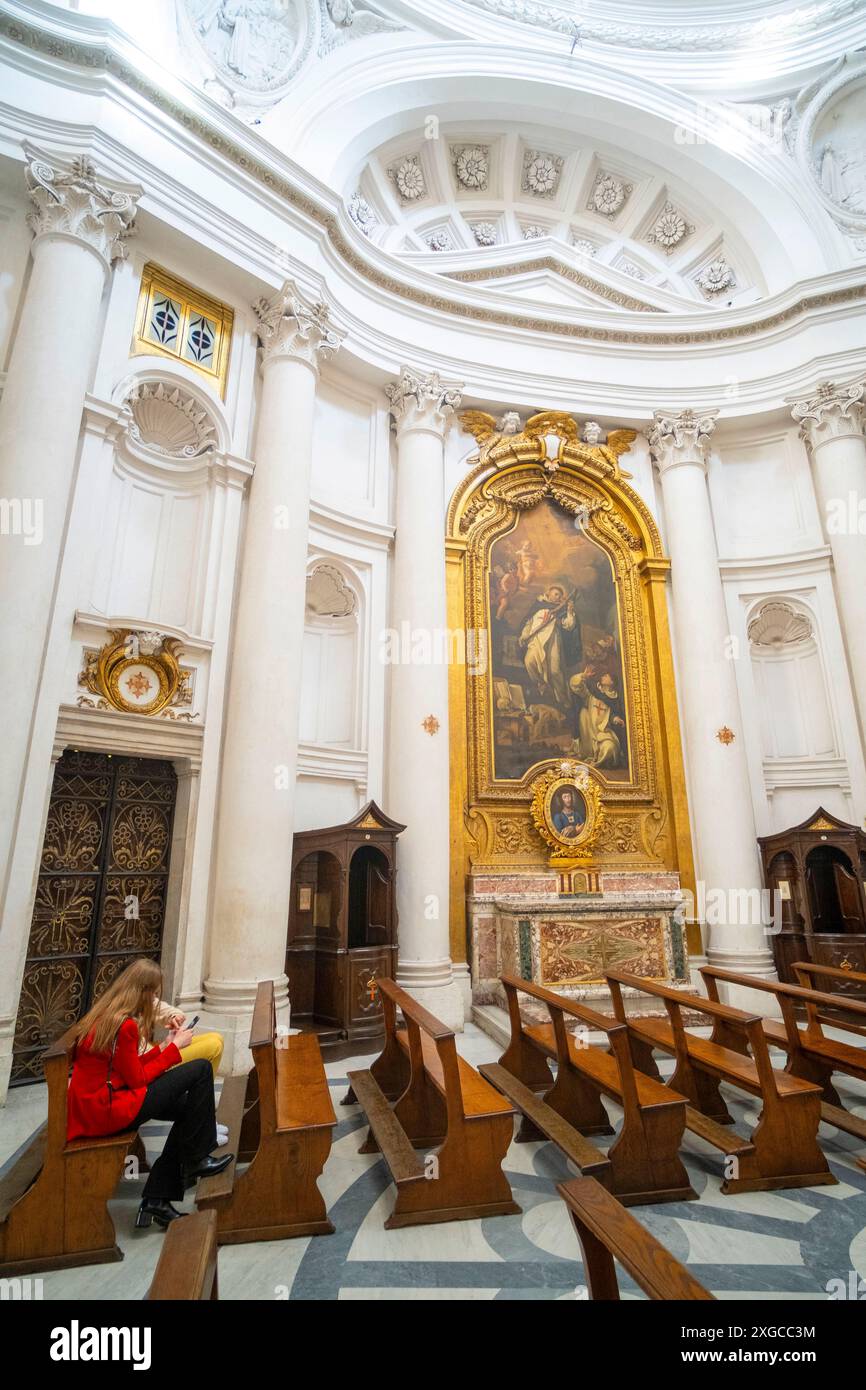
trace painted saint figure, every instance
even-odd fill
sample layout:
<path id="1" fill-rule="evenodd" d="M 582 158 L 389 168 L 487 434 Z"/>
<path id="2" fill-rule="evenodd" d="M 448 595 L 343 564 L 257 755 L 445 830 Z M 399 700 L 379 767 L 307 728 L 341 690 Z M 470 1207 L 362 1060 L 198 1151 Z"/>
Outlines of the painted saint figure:
<path id="1" fill-rule="evenodd" d="M 570 705 L 567 671 L 579 659 L 580 631 L 576 616 L 573 596 L 562 583 L 553 583 L 539 596 L 536 607 L 524 624 L 519 637 L 520 646 L 524 649 L 524 664 L 528 675 L 542 697 L 551 697 L 560 708 L 568 710 Z"/>
<path id="2" fill-rule="evenodd" d="M 611 672 L 605 671 L 596 679 L 594 667 L 589 666 L 569 680 L 570 688 L 582 703 L 578 717 L 578 736 L 575 742 L 575 750 L 585 762 L 600 768 L 615 768 L 625 764 L 624 738 L 625 726 L 621 696 Z"/>

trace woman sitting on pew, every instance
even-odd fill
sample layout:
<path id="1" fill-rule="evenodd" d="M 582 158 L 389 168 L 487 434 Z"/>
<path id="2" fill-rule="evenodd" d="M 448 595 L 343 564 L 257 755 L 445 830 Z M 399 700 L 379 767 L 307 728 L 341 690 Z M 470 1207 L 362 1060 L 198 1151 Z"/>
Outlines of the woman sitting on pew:
<path id="1" fill-rule="evenodd" d="M 75 1053 L 68 1100 L 68 1140 L 119 1133 L 154 1119 L 174 1121 L 162 1151 L 150 1170 L 135 1226 L 148 1228 L 154 1221 L 163 1228 L 181 1214 L 170 1203 L 183 1198 L 184 1190 L 198 1178 L 224 1171 L 234 1155 L 209 1156 L 217 1144 L 212 1067 L 204 1058 L 183 1062 L 182 1051 L 192 1041 L 192 1031 L 183 1028 L 170 1032 L 163 1042 L 140 1053 L 141 1042 L 151 1039 L 163 984 L 160 966 L 148 958 L 135 959 L 109 987 L 77 1025 Z"/>
<path id="2" fill-rule="evenodd" d="M 215 1078 L 224 1052 L 224 1045 L 222 1035 L 214 1030 L 193 1034 L 191 1042 L 180 1050 L 180 1064 L 202 1058 L 210 1063 Z M 159 1027 L 173 1033 L 185 1028 L 187 1020 L 183 1011 L 164 1001 L 158 999 L 154 1021 Z M 217 1121 L 216 1129 L 218 1146 L 223 1147 L 228 1142 L 228 1130 Z M 142 1038 L 139 1047 L 140 1056 L 156 1045 L 153 1038 Z"/>

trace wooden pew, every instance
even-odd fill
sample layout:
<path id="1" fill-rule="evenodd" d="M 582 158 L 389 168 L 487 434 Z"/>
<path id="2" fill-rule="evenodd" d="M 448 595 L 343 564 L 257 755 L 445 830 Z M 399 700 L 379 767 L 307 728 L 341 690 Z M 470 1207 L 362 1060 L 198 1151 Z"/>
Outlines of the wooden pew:
<path id="1" fill-rule="evenodd" d="M 370 1129 L 360 1153 L 382 1152 L 397 1187 L 395 1207 L 385 1223 L 386 1229 L 520 1212 L 501 1167 L 513 1135 L 513 1109 L 500 1094 L 457 1054 L 454 1033 L 389 979 L 379 979 L 387 1041 L 380 1057 L 368 1070 L 348 1073 L 351 1091 L 366 1114 Z M 377 1076 L 392 1088 L 399 1074 L 407 1081 L 393 1106 Z M 397 1029 L 397 1007 L 402 1011 L 405 1027 Z M 433 1150 L 422 1160 L 417 1149 Z"/>
<path id="2" fill-rule="evenodd" d="M 122 1174 L 127 1153 L 137 1146 L 138 1136 L 134 1130 L 102 1138 L 85 1138 L 67 1142 L 67 1094 L 74 1042 L 71 1028 L 46 1051 L 43 1061 L 48 1093 L 48 1119 L 32 1138 L 0 1182 L 0 1277 L 119 1260 L 124 1258 L 116 1242 L 114 1223 L 107 1207 Z"/>
<path id="3" fill-rule="evenodd" d="M 718 1000 L 718 981 L 770 993 L 779 1002 L 783 1020 L 763 1018 L 763 1028 L 766 1039 L 788 1053 L 786 1070 L 789 1074 L 816 1083 L 822 1091 L 821 1119 L 866 1141 L 866 1121 L 845 1109 L 832 1082 L 833 1071 L 838 1071 L 866 1082 L 866 1046 L 856 1046 L 824 1036 L 822 1021 L 844 1031 L 847 1025 L 821 1011 L 833 1006 L 837 995 L 706 966 L 700 970 L 710 999 Z M 866 1022 L 866 1004 L 849 999 L 844 1007 Z M 795 1009 L 796 1004 L 804 1005 L 806 1013 L 806 1027 L 802 1030 L 798 1025 Z M 713 1039 L 732 1047 L 738 1042 L 714 1031 Z"/>
<path id="4" fill-rule="evenodd" d="M 723 1194 L 836 1183 L 817 1140 L 821 1098 L 820 1086 L 773 1068 L 761 1017 L 618 970 L 606 972 L 616 1018 L 628 1023 L 635 1066 L 658 1076 L 652 1052 L 655 1047 L 676 1057 L 676 1067 L 669 1084 L 689 1099 L 686 1126 L 721 1151 L 727 1158 Z M 718 1087 L 723 1081 L 763 1100 L 761 1113 L 750 1140 L 742 1139 L 723 1127 L 733 1122 Z M 739 1049 L 686 1032 L 682 1018 L 682 1008 L 705 1015 L 743 1036 L 743 1045 Z M 637 1016 L 627 1019 L 621 989 L 623 985 L 663 1000 L 669 1020 Z"/>
<path id="5" fill-rule="evenodd" d="M 851 1004 L 862 1004 L 866 988 L 866 973 L 807 962 L 798 961 L 791 964 L 800 986 L 825 991 L 833 996 L 834 1001 L 831 1012 L 817 1015 L 822 1022 L 866 1037 L 866 1026 L 863 1022 L 857 1023 L 850 1017 L 839 1018 L 839 1014 L 848 1012 Z M 836 992 L 831 988 L 833 981 L 861 986 L 861 996 L 851 1000 L 842 990 Z"/>
<path id="6" fill-rule="evenodd" d="M 216 1210 L 219 1245 L 334 1233 L 317 1182 L 330 1151 L 335 1116 L 317 1038 L 312 1033 L 277 1037 L 273 981 L 263 981 L 258 986 L 249 1040 L 255 1066 L 249 1077 L 228 1077 L 224 1083 L 217 1116 L 230 1132 L 225 1148 L 237 1157 L 222 1174 L 198 1180 L 195 1202 L 200 1210 Z M 238 1164 L 246 1162 L 248 1166 L 238 1173 Z"/>
<path id="7" fill-rule="evenodd" d="M 615 1257 L 651 1300 L 714 1300 L 714 1296 L 705 1289 L 678 1260 L 603 1187 L 593 1178 L 582 1177 L 557 1185 L 557 1191 L 567 1206 L 582 1249 L 587 1286 L 591 1300 L 619 1300 L 620 1296 L 614 1262 Z"/>
<path id="8" fill-rule="evenodd" d="M 171 1223 L 166 1232 L 154 1275 L 146 1299 L 152 1301 L 218 1301 L 217 1234 L 217 1216 L 214 1209 L 185 1216 Z"/>
<path id="9" fill-rule="evenodd" d="M 511 1026 L 510 1041 L 498 1064 L 488 1064 L 479 1069 L 526 1117 L 517 1140 L 549 1138 L 585 1173 L 596 1177 L 626 1205 L 697 1199 L 679 1155 L 686 1119 L 686 1098 L 633 1068 L 626 1025 L 599 1014 L 586 1006 L 518 977 L 503 976 Z M 623 1126 L 605 1158 L 583 1135 L 613 1132 L 600 1096 L 611 1098 L 623 1107 Z M 519 992 L 544 1002 L 551 1017 L 551 1023 L 526 1027 L 520 1015 Z M 610 1051 L 594 1046 L 584 1046 L 567 1030 L 565 1016 L 607 1036 Z M 556 1082 L 551 1076 L 548 1059 L 557 1061 Z"/>

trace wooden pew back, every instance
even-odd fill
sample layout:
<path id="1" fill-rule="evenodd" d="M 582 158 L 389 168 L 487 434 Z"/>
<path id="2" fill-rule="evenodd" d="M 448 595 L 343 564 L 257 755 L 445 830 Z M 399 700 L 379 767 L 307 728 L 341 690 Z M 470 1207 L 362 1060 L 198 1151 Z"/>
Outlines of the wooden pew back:
<path id="1" fill-rule="evenodd" d="M 495 1089 L 458 1056 L 454 1033 L 392 980 L 383 977 L 378 983 L 382 999 L 387 1044 L 397 1036 L 397 1008 L 401 1011 L 405 1025 L 406 1044 L 412 1073 L 417 1076 L 425 1071 L 444 1098 L 449 1126 L 484 1115 L 509 1112 L 510 1108 Z"/>
<path id="2" fill-rule="evenodd" d="M 678 1059 L 688 1062 L 688 1038 L 682 1016 L 683 1007 L 695 1012 L 700 1012 L 729 1029 L 741 1034 L 750 1049 L 762 1093 L 780 1097 L 776 1073 L 771 1060 L 760 1016 L 737 1009 L 717 1001 L 681 991 L 621 970 L 610 969 L 606 973 L 615 1014 L 623 1022 L 627 1021 L 621 986 L 629 987 L 662 999 L 668 1012 Z"/>
<path id="3" fill-rule="evenodd" d="M 218 1299 L 217 1232 L 217 1213 L 213 1209 L 184 1216 L 170 1225 L 165 1235 L 157 1266 L 146 1299 L 152 1301 L 209 1301 Z"/>
<path id="4" fill-rule="evenodd" d="M 860 984 L 866 993 L 866 973 L 834 967 L 799 961 L 792 964 L 792 968 L 801 986 L 813 989 L 817 987 L 812 981 L 833 981 Z M 862 1000 L 851 999 L 843 993 L 833 993 L 826 991 L 834 1001 L 832 1007 L 834 1011 L 843 1011 L 848 1017 L 841 1019 L 833 1014 L 821 1014 L 816 1011 L 813 1022 L 807 1007 L 807 1026 L 812 1027 L 822 1022 L 831 1026 L 842 1027 L 847 1031 L 866 1035 L 866 1020 L 856 1023 L 849 1018 L 852 1011 L 856 1016 L 859 1012 L 856 1006 L 862 1004 Z"/>
<path id="5" fill-rule="evenodd" d="M 784 982 L 768 980 L 711 966 L 704 966 L 700 971 L 711 1000 L 718 1002 L 718 982 L 729 983 L 772 994 L 777 998 L 782 1012 L 789 1043 L 796 1050 L 800 1043 L 795 1007 L 798 1002 L 806 1006 L 807 1036 L 823 1038 L 822 1020 L 828 1024 L 843 1027 L 841 1023 L 820 1013 L 820 1009 L 836 1005 L 838 996 L 802 985 L 792 985 Z M 849 999 L 844 1006 L 861 1019 L 866 1029 L 866 1004 Z"/>
<path id="6" fill-rule="evenodd" d="M 237 1159 L 218 1175 L 199 1180 L 196 1200 L 200 1210 L 215 1210 L 218 1218 L 218 1243 L 222 1244 L 334 1233 L 317 1182 L 330 1151 L 332 1129 L 336 1122 L 317 1038 L 311 1033 L 277 1037 L 274 983 L 268 980 L 259 982 L 252 1016 L 249 1043 L 255 1065 L 249 1077 L 231 1076 L 224 1081 L 218 1116 L 229 1128 L 228 1148 Z M 250 1165 L 238 1173 L 238 1163 Z"/>
<path id="7" fill-rule="evenodd" d="M 705 1289 L 681 1263 L 594 1178 L 582 1177 L 558 1185 L 557 1190 L 568 1208 L 584 1254 L 584 1265 L 590 1300 L 619 1300 L 620 1296 L 614 1262 L 614 1256 L 651 1300 L 713 1300 L 714 1296 Z"/>
<path id="8" fill-rule="evenodd" d="M 566 998 L 532 982 L 515 976 L 505 975 L 500 978 L 506 992 L 513 1039 L 522 1028 L 518 994 L 523 993 L 544 1003 L 549 1011 L 554 1030 L 558 1065 L 568 1067 L 570 1060 L 569 1044 L 565 1016 L 573 1017 L 590 1028 L 607 1036 L 611 1053 L 616 1061 L 624 1105 L 638 1109 L 639 1101 L 629 1045 L 627 1024 L 600 1014 L 584 1004 Z"/>

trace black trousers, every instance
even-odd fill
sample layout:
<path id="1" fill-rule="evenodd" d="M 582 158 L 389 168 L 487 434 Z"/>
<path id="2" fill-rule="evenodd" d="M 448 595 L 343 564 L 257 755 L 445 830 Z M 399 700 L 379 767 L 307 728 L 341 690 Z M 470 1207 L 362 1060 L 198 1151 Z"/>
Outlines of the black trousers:
<path id="1" fill-rule="evenodd" d="M 206 1059 L 197 1059 L 179 1065 L 165 1072 L 149 1085 L 140 1110 L 132 1125 L 137 1128 L 146 1121 L 157 1119 L 173 1121 L 162 1151 L 151 1168 L 143 1193 L 144 1198 L 156 1200 L 181 1200 L 184 1195 L 184 1167 L 194 1166 L 216 1147 L 215 1105 L 212 1064 Z"/>

